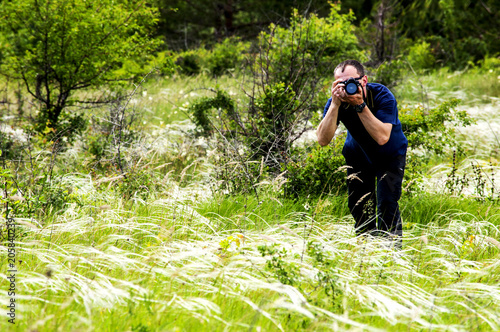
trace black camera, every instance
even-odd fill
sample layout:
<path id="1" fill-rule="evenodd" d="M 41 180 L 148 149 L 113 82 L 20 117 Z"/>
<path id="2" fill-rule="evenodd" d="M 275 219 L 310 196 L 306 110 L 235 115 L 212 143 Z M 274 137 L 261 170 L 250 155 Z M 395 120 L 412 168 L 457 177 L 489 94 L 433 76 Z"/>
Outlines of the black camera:
<path id="1" fill-rule="evenodd" d="M 361 83 L 359 83 L 358 79 L 353 78 L 349 78 L 349 79 L 343 82 L 339 82 L 342 84 L 344 84 L 344 88 L 345 92 L 349 95 L 353 95 L 357 93 L 358 91 L 358 86 L 361 86 Z"/>

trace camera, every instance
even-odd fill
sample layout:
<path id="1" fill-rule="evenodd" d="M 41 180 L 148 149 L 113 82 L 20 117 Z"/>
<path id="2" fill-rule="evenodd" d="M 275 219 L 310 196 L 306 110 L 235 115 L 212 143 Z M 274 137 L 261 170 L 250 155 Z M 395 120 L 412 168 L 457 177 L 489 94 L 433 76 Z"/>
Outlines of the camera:
<path id="1" fill-rule="evenodd" d="M 345 92 L 349 95 L 353 95 L 357 93 L 358 91 L 358 86 L 361 86 L 361 83 L 359 83 L 358 79 L 353 78 L 349 78 L 349 79 L 343 82 L 339 82 L 342 84 L 344 84 L 344 88 Z"/>

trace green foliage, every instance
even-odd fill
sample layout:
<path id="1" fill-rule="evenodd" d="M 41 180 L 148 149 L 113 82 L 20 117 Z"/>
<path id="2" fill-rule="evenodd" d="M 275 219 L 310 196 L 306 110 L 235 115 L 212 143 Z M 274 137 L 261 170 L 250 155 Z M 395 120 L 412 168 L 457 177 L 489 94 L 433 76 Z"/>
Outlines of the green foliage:
<path id="1" fill-rule="evenodd" d="M 235 121 L 235 105 L 233 101 L 226 92 L 218 89 L 215 97 L 204 97 L 199 99 L 190 106 L 189 111 L 193 117 L 193 121 L 196 126 L 196 134 L 208 137 L 212 135 L 216 129 L 222 129 L 218 125 L 213 123 L 216 121 L 216 116 L 223 121 L 215 111 L 221 112 L 225 115 L 224 119 L 231 121 Z M 221 124 L 223 125 L 222 130 L 229 130 L 228 125 Z"/>
<path id="2" fill-rule="evenodd" d="M 428 110 L 421 106 L 414 108 L 401 108 L 399 112 L 399 117 L 402 124 L 403 131 L 409 142 L 409 148 L 414 149 L 421 149 L 438 154 L 442 154 L 447 147 L 456 147 L 460 148 L 455 136 L 456 131 L 455 126 L 468 126 L 475 122 L 465 111 L 455 110 L 461 100 L 457 99 L 451 99 L 432 109 Z"/>
<path id="3" fill-rule="evenodd" d="M 18 142 L 18 141 L 14 139 L 13 134 L 9 134 L 4 132 L 0 129 L 0 151 L 1 151 L 0 155 L 1 159 L 0 160 L 17 158 L 18 156 L 22 154 L 23 145 Z"/>
<path id="4" fill-rule="evenodd" d="M 297 111 L 300 107 L 299 101 L 296 97 L 295 91 L 289 86 L 287 86 L 283 83 L 279 83 L 274 85 L 269 85 L 265 87 L 264 94 L 255 100 L 250 110 L 247 120 L 249 123 L 247 131 L 253 133 L 247 143 L 252 151 L 252 159 L 263 157 L 267 159 L 273 158 L 267 164 L 274 168 L 279 167 L 275 161 L 279 162 L 283 160 L 283 154 L 288 153 L 292 142 L 290 138 L 293 134 L 299 113 Z"/>
<path id="5" fill-rule="evenodd" d="M 343 143 L 345 137 L 337 137 L 330 146 L 322 147 L 316 143 L 293 149 L 291 154 L 292 158 L 284 167 L 287 172 L 287 182 L 284 189 L 286 197 L 298 197 L 302 198 L 309 197 L 317 197 L 331 193 L 337 194 L 346 190 L 345 173 L 343 169 L 345 162 L 341 152 Z"/>
<path id="6" fill-rule="evenodd" d="M 418 154 L 410 150 L 407 154 L 406 159 L 406 163 L 403 181 L 402 187 L 404 191 L 409 195 L 415 195 L 423 190 L 422 189 L 423 178 L 425 175 L 425 169 L 426 161 Z"/>
<path id="7" fill-rule="evenodd" d="M 226 38 L 221 42 L 214 45 L 212 49 L 206 50 L 203 46 L 196 49 L 188 50 L 175 54 L 175 63 L 182 74 L 189 75 L 195 75 L 207 71 L 214 76 L 218 76 L 233 71 L 238 68 L 243 66 L 243 61 L 246 53 L 249 48 L 249 42 L 242 42 L 236 38 Z"/>
<path id="8" fill-rule="evenodd" d="M 117 167 L 122 169 L 127 167 L 122 158 L 120 152 L 121 150 L 129 148 L 138 141 L 140 129 L 137 124 L 142 116 L 132 107 L 128 107 L 128 102 L 126 98 L 118 97 L 113 104 L 109 104 L 105 111 L 98 117 L 92 117 L 90 126 L 84 135 L 86 139 L 84 142 L 85 147 L 92 157 L 93 161 L 93 168 Z"/>
<path id="9" fill-rule="evenodd" d="M 206 55 L 206 50 L 199 48 L 201 49 L 191 50 L 185 51 L 180 53 L 175 56 L 175 65 L 179 68 L 180 72 L 186 75 L 193 75 L 198 74 L 201 72 L 203 64 L 203 60 Z"/>
<path id="10" fill-rule="evenodd" d="M 218 76 L 242 66 L 245 54 L 249 47 L 249 43 L 240 42 L 237 38 L 226 38 L 221 43 L 217 43 L 208 54 L 206 60 L 208 69 L 213 76 Z"/>
<path id="11" fill-rule="evenodd" d="M 467 170 L 459 169 L 466 167 L 465 162 L 460 165 L 456 151 L 453 151 L 453 156 L 451 165 L 451 169 L 448 173 L 445 182 L 445 186 L 449 194 L 455 196 L 464 196 L 464 192 L 468 190 L 471 191 L 477 201 L 489 201 L 498 202 L 499 198 L 494 181 L 495 177 L 494 173 L 489 174 L 486 166 L 474 161 L 470 161 L 470 170 L 466 169 Z M 493 169 L 493 166 L 490 161 L 490 168 Z"/>
<path id="12" fill-rule="evenodd" d="M 445 37 L 438 35 L 426 36 L 423 43 L 429 43 L 432 55 L 435 59 L 436 63 L 443 66 L 447 66 L 452 70 L 461 70 L 468 67 L 474 66 L 474 64 L 482 60 L 488 53 L 488 47 L 486 42 L 480 38 L 470 36 L 455 40 L 448 39 Z"/>
<path id="13" fill-rule="evenodd" d="M 275 277 L 283 284 L 293 286 L 298 284 L 299 280 L 300 272 L 298 266 L 292 263 L 287 262 L 286 258 L 288 254 L 287 250 L 285 248 L 279 249 L 277 245 L 268 246 L 264 245 L 258 247 L 259 252 L 261 253 L 262 257 L 270 256 L 266 263 L 266 267 L 269 271 L 273 272 Z"/>
<path id="14" fill-rule="evenodd" d="M 367 7 L 372 7 L 370 14 L 358 18 L 360 22 L 355 32 L 359 38 L 360 47 L 369 52 L 369 65 L 376 66 L 394 60 L 398 54 L 399 50 L 399 45 L 401 41 L 401 36 L 398 23 L 402 18 L 397 14 L 400 12 L 402 4 L 398 1 L 388 0 L 382 0 L 378 1 L 371 1 L 363 5 Z"/>
<path id="15" fill-rule="evenodd" d="M 219 247 L 220 253 L 217 255 L 222 258 L 227 258 L 232 256 L 238 254 L 241 246 L 244 240 L 244 236 L 241 234 L 234 235 L 236 236 L 231 235 L 224 239 L 219 242 L 220 249 Z"/>
<path id="16" fill-rule="evenodd" d="M 261 0 L 225 1 L 199 0 L 193 2 L 178 0 L 155 0 L 154 2 L 158 7 L 161 15 L 159 23 L 158 33 L 164 37 L 170 48 L 175 50 L 196 47 L 201 44 L 211 45 L 230 36 L 238 36 L 248 41 L 255 37 L 272 22 L 278 22 L 284 26 L 288 25 L 291 12 L 296 8 L 301 12 L 311 12 L 318 13 L 322 16 L 328 13 L 329 5 L 323 0 L 312 0 L 307 2 L 292 0 Z"/>
<path id="17" fill-rule="evenodd" d="M 79 100 L 71 97 L 77 89 L 95 88 L 125 79 L 130 79 L 132 75 L 123 75 L 118 70 L 123 66 L 125 59 L 147 57 L 160 43 L 150 38 L 149 34 L 157 20 L 156 11 L 144 2 L 138 0 L 126 1 L 101 0 L 88 2 L 76 0 L 54 0 L 43 2 L 30 0 L 2 2 L 0 11 L 6 13 L 0 22 L 0 31 L 3 36 L 2 43 L 2 59 L 1 70 L 6 75 L 23 81 L 30 95 L 41 103 L 40 118 L 51 128 L 57 128 L 61 112 Z"/>
<path id="18" fill-rule="evenodd" d="M 382 63 L 376 68 L 369 68 L 373 73 L 374 77 L 372 79 L 373 82 L 382 84 L 390 88 L 394 87 L 400 83 L 408 72 L 408 66 L 402 59 L 398 58 L 391 61 L 387 61 Z"/>
<path id="19" fill-rule="evenodd" d="M 42 110 L 38 113 L 33 122 L 28 130 L 34 130 L 34 132 L 44 135 L 47 140 L 52 141 L 57 141 L 63 147 L 72 143 L 81 136 L 80 135 L 84 132 L 88 125 L 88 121 L 83 113 L 77 112 L 68 112 L 64 109 L 60 114 L 57 123 L 57 129 L 54 128 L 53 123 L 49 118 L 50 114 Z"/>
<path id="20" fill-rule="evenodd" d="M 139 198 L 144 201 L 147 200 L 152 190 L 157 190 L 157 180 L 154 176 L 154 174 L 150 172 L 146 169 L 142 169 L 139 165 L 134 165 L 136 166 L 128 168 L 128 173 L 123 176 L 122 180 L 118 183 L 117 190 L 122 196 L 125 200 L 129 200 L 133 198 Z"/>
<path id="21" fill-rule="evenodd" d="M 403 185 L 408 193 L 413 194 L 419 191 L 419 186 L 424 175 L 425 171 L 424 165 L 429 161 L 432 155 L 443 155 L 448 150 L 452 148 L 457 150 L 462 153 L 463 149 L 456 139 L 456 126 L 469 126 L 475 121 L 466 113 L 468 112 L 455 109 L 461 101 L 457 99 L 451 99 L 430 110 L 427 110 L 421 106 L 413 108 L 406 108 L 404 107 L 399 110 L 399 117 L 402 124 L 403 131 L 408 140 L 408 144 L 409 150 L 407 156 L 407 165 L 405 171 L 405 184 Z"/>
<path id="22" fill-rule="evenodd" d="M 124 58 L 121 67 L 109 74 L 117 79 L 124 78 L 133 78 L 136 80 L 141 78 L 146 74 L 154 72 L 164 76 L 174 73 L 175 63 L 170 51 L 163 51 L 154 53 L 141 55 L 135 55 L 128 58 Z"/>
<path id="23" fill-rule="evenodd" d="M 435 65 L 435 59 L 432 53 L 432 49 L 430 48 L 430 44 L 424 41 L 416 43 L 409 48 L 408 52 L 407 61 L 411 64 L 412 68 L 418 71 L 433 68 Z"/>
<path id="24" fill-rule="evenodd" d="M 264 157 L 267 166 L 271 167 L 275 171 L 279 170 L 279 163 L 284 160 L 284 154 L 288 152 L 292 142 L 291 137 L 296 129 L 297 117 L 297 109 L 301 106 L 294 91 L 283 83 L 265 86 L 264 93 L 253 100 L 248 109 L 244 110 L 239 110 L 235 108 L 233 100 L 224 92 L 220 90 L 216 91 L 217 95 L 213 98 L 205 97 L 200 99 L 190 107 L 190 111 L 193 115 L 197 129 L 197 133 L 207 136 L 217 132 L 223 136 L 225 141 L 230 141 L 244 150 L 247 155 L 242 159 L 246 160 L 259 161 Z"/>
<path id="25" fill-rule="evenodd" d="M 7 169 L 0 173 L 0 191 L 9 193 L 9 197 L 1 198 L 0 203 L 4 203 L 9 202 L 10 213 L 14 216 L 20 218 L 42 218 L 55 213 L 61 213 L 67 208 L 69 203 L 81 204 L 79 197 L 73 191 L 75 190 L 69 185 L 64 183 L 63 176 L 58 176 L 52 179 L 49 178 L 47 173 L 42 173 L 47 166 L 43 163 L 37 164 L 35 171 L 40 175 L 36 177 L 30 176 L 20 176 Z"/>
<path id="26" fill-rule="evenodd" d="M 344 14 L 339 14 L 340 4 L 331 4 L 330 14 L 324 19 L 312 14 L 307 17 L 301 16 L 295 9 L 291 18 L 290 27 L 287 28 L 271 24 L 268 32 L 262 32 L 258 39 L 261 55 L 257 60 L 257 70 L 263 70 L 267 75 L 263 78 L 270 84 L 275 84 L 281 82 L 291 86 L 295 92 L 304 91 L 311 93 L 310 89 L 314 89 L 318 77 L 333 76 L 333 71 L 337 63 L 348 58 L 364 58 L 358 48 L 356 35 L 354 35 L 352 23 L 354 17 L 352 13 Z"/>
<path id="27" fill-rule="evenodd" d="M 266 269 L 274 274 L 274 277 L 283 284 L 294 286 L 308 295 L 308 300 L 314 302 L 315 305 L 324 306 L 334 311 L 339 309 L 343 295 L 341 291 L 340 285 L 338 285 L 338 277 L 335 268 L 335 262 L 329 253 L 327 253 L 321 245 L 315 242 L 309 241 L 307 245 L 307 253 L 312 260 L 312 266 L 316 269 L 315 274 L 314 282 L 307 284 L 301 282 L 304 278 L 303 273 L 299 268 L 296 263 L 290 262 L 289 253 L 285 248 L 281 248 L 276 244 L 270 245 L 260 245 L 257 250 L 261 253 L 262 257 L 267 257 L 266 264 Z M 322 301 L 322 297 L 317 292 L 325 293 L 327 301 Z"/>
<path id="28" fill-rule="evenodd" d="M 450 66 L 452 70 L 461 69 L 481 59 L 488 54 L 497 54 L 500 50 L 499 44 L 496 40 L 499 28 L 499 21 L 496 15 L 500 8 L 498 1 L 492 0 L 477 2 L 462 0 L 430 0 L 409 2 L 404 7 L 400 16 L 399 28 L 403 34 L 414 40 L 423 39 L 429 43 L 436 61 L 443 65 Z"/>
<path id="29" fill-rule="evenodd" d="M 320 18 L 312 13 L 308 18 L 299 15 L 297 10 L 292 16 L 290 27 L 286 28 L 271 24 L 268 32 L 262 32 L 258 40 L 259 54 L 255 54 L 252 65 L 254 86 L 249 96 L 248 107 L 235 108 L 233 103 L 226 98 L 220 99 L 224 95 L 218 90 L 216 98 L 203 98 L 195 103 L 190 109 L 199 133 L 209 135 L 216 132 L 222 135 L 222 142 L 229 142 L 236 151 L 241 165 L 249 161 L 263 161 L 272 173 L 277 175 L 288 157 L 292 143 L 296 140 L 310 127 L 308 121 L 316 110 L 315 99 L 318 85 L 325 80 L 325 75 L 332 74 L 335 64 L 347 57 L 357 57 L 361 55 L 356 45 L 356 40 L 351 23 L 353 19 L 352 13 L 343 15 L 339 13 L 340 5 L 332 5 L 330 15 L 326 18 Z M 248 181 L 256 172 L 245 170 L 245 177 Z M 225 52 L 234 51 L 231 45 L 227 44 Z"/>
<path id="30" fill-rule="evenodd" d="M 480 71 L 489 73 L 491 72 L 500 73 L 500 58 L 498 57 L 487 57 L 485 58 L 479 62 L 480 66 Z"/>
<path id="31" fill-rule="evenodd" d="M 268 167 L 264 165 L 263 161 L 261 162 L 249 160 L 244 156 L 238 154 L 242 151 L 234 151 L 229 147 L 221 147 L 220 149 L 222 153 L 218 154 L 215 163 L 214 176 L 218 182 L 218 190 L 224 193 L 236 194 L 239 193 L 255 193 L 257 184 L 266 178 Z"/>
<path id="32" fill-rule="evenodd" d="M 321 244 L 309 240 L 307 247 L 307 253 L 313 260 L 313 265 L 318 271 L 316 278 L 318 283 L 316 288 L 322 289 L 327 297 L 329 306 L 334 308 L 334 310 L 340 309 L 340 300 L 343 295 L 339 284 L 338 283 L 338 277 L 335 268 L 336 263 L 325 250 Z"/>

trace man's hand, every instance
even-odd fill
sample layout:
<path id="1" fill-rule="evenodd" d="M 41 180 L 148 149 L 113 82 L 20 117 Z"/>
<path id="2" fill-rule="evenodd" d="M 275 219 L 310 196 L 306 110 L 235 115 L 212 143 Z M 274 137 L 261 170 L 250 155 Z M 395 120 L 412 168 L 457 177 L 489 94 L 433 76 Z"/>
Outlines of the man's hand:
<path id="1" fill-rule="evenodd" d="M 343 81 L 339 79 L 333 82 L 331 91 L 332 103 L 333 104 L 337 106 L 337 107 L 341 105 L 342 101 L 343 103 L 346 95 L 345 91 L 343 87 L 343 84 L 338 84 Z"/>
<path id="2" fill-rule="evenodd" d="M 342 101 L 354 106 L 363 103 L 362 88 L 361 86 L 358 86 L 358 90 L 356 94 L 352 95 L 347 94 L 344 89 L 344 85 L 342 84 L 337 85 L 340 86 L 342 90 L 343 94 L 343 96 Z"/>

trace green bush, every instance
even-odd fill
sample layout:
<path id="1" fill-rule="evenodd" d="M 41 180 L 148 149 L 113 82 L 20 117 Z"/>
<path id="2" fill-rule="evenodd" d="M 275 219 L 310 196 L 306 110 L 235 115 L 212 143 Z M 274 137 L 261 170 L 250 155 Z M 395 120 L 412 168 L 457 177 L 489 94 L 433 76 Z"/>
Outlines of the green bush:
<path id="1" fill-rule="evenodd" d="M 190 50 L 177 54 L 175 58 L 174 62 L 180 72 L 186 75 L 192 75 L 199 74 L 202 69 L 202 61 L 204 54 L 206 51 L 202 49 L 196 50 Z"/>
<path id="2" fill-rule="evenodd" d="M 332 144 L 322 148 L 317 142 L 300 147 L 295 148 L 292 152 L 292 160 L 287 164 L 283 166 L 287 173 L 286 177 L 288 181 L 285 185 L 285 195 L 289 197 L 303 198 L 308 197 L 318 197 L 325 194 L 333 193 L 335 194 L 346 191 L 346 177 L 343 167 L 345 163 L 342 151 L 345 136 L 340 136 L 335 139 Z"/>
<path id="3" fill-rule="evenodd" d="M 431 52 L 435 59 L 437 64 L 450 67 L 451 70 L 461 70 L 474 64 L 482 60 L 487 54 L 487 46 L 486 42 L 477 38 L 469 37 L 452 41 L 441 36 L 435 35 L 424 38 L 425 42 L 429 43 Z"/>
<path id="4" fill-rule="evenodd" d="M 190 112 L 193 116 L 193 120 L 196 125 L 196 133 L 205 136 L 209 136 L 216 132 L 224 136 L 225 140 L 239 143 L 245 148 L 247 160 L 260 161 L 263 156 L 267 164 L 274 172 L 279 172 L 280 162 L 284 161 L 284 155 L 288 153 L 291 143 L 290 137 L 295 135 L 297 119 L 297 110 L 300 105 L 293 90 L 282 82 L 277 84 L 266 86 L 262 95 L 252 100 L 248 108 L 241 110 L 237 109 L 233 100 L 223 91 L 217 89 L 215 97 L 203 97 L 191 105 Z"/>
<path id="5" fill-rule="evenodd" d="M 460 151 L 460 146 L 456 139 L 456 132 L 455 127 L 471 125 L 474 121 L 466 112 L 456 109 L 460 102 L 459 98 L 446 101 L 434 108 L 427 110 L 423 106 L 418 106 L 414 108 L 406 108 L 404 107 L 399 110 L 399 118 L 402 124 L 403 131 L 409 142 L 409 148 L 414 150 L 420 148 L 432 153 L 442 154 L 447 147 L 457 147 Z"/>
<path id="6" fill-rule="evenodd" d="M 234 127 L 234 123 L 237 119 L 235 117 L 235 106 L 234 102 L 227 93 L 221 90 L 216 90 L 216 97 L 204 97 L 197 100 L 189 107 L 189 112 L 193 117 L 192 119 L 196 126 L 195 133 L 196 136 L 201 136 L 208 137 L 214 134 L 215 130 L 222 130 L 223 134 L 227 130 Z M 224 117 L 222 120 L 215 112 L 216 110 L 224 112 Z M 231 123 L 224 122 L 224 120 L 227 120 Z"/>
<path id="7" fill-rule="evenodd" d="M 435 66 L 435 58 L 433 54 L 431 49 L 430 44 L 424 41 L 419 41 L 411 46 L 408 51 L 407 60 L 414 70 L 421 71 L 421 70 L 430 69 Z"/>
<path id="8" fill-rule="evenodd" d="M 44 135 L 48 141 L 57 141 L 60 147 L 64 147 L 74 142 L 84 132 L 88 125 L 88 121 L 83 113 L 62 111 L 58 119 L 57 129 L 53 128 L 47 112 L 42 110 L 42 111 L 38 113 L 28 130 L 33 130 L 39 134 Z"/>
<path id="9" fill-rule="evenodd" d="M 456 69 L 461 69 L 469 66 L 476 63 L 481 60 L 486 56 L 488 51 L 486 42 L 480 39 L 472 37 L 468 37 L 455 41 L 453 44 L 452 50 Z"/>
<path id="10" fill-rule="evenodd" d="M 496 57 L 487 57 L 485 58 L 479 62 L 480 66 L 479 69 L 481 72 L 488 73 L 492 72 L 496 73 L 500 73 L 500 58 Z"/>
<path id="11" fill-rule="evenodd" d="M 408 140 L 407 165 L 405 171 L 405 182 L 404 187 L 408 193 L 416 193 L 420 189 L 419 185 L 422 181 L 425 171 L 425 166 L 433 155 L 444 155 L 447 149 L 453 149 L 459 152 L 463 153 L 463 149 L 456 139 L 456 132 L 455 128 L 458 126 L 467 126 L 475 122 L 466 112 L 456 109 L 461 100 L 456 99 L 452 99 L 443 103 L 432 109 L 427 110 L 420 106 L 412 108 L 406 108 L 404 107 L 399 110 L 399 117 L 402 124 L 403 131 Z M 421 153 L 425 150 L 425 154 Z"/>
<path id="12" fill-rule="evenodd" d="M 379 83 L 391 88 L 399 84 L 403 79 L 408 70 L 408 66 L 403 60 L 398 58 L 392 61 L 383 62 L 376 68 L 368 68 L 368 70 L 373 73 L 372 82 Z"/>
<path id="13" fill-rule="evenodd" d="M 143 200 L 147 200 L 150 195 L 150 191 L 157 191 L 159 188 L 158 180 L 153 173 L 147 170 L 143 169 L 138 165 L 134 165 L 133 167 L 128 168 L 128 172 L 119 183 L 117 187 L 117 191 L 121 194 L 124 200 L 129 200 L 135 197 L 137 197 Z"/>
<path id="14" fill-rule="evenodd" d="M 249 48 L 249 43 L 240 42 L 237 38 L 227 38 L 221 43 L 216 44 L 212 50 L 208 53 L 206 61 L 208 69 L 213 76 L 219 76 L 229 71 L 233 70 L 242 65 L 244 56 Z"/>
<path id="15" fill-rule="evenodd" d="M 0 129 L 0 160 L 13 159 L 18 159 L 24 153 L 23 148 L 23 144 L 14 139 L 13 134 L 9 134 L 4 132 Z"/>
<path id="16" fill-rule="evenodd" d="M 267 178 L 267 171 L 269 171 L 261 159 L 261 162 L 245 159 L 241 156 L 236 156 L 237 151 L 232 151 L 231 148 L 221 147 L 219 150 L 223 152 L 217 155 L 217 159 L 211 161 L 215 164 L 214 175 L 218 183 L 216 190 L 226 194 L 253 194 L 257 192 L 258 188 L 257 184 Z"/>
<path id="17" fill-rule="evenodd" d="M 299 15 L 297 9 L 293 13 L 289 27 L 283 27 L 272 24 L 269 27 L 269 32 L 262 32 L 259 38 L 259 46 L 262 55 L 257 59 L 257 70 L 265 72 L 267 77 L 263 78 L 271 83 L 281 82 L 291 86 L 296 93 L 303 90 L 305 85 L 314 84 L 318 81 L 318 77 L 333 76 L 333 71 L 337 63 L 349 58 L 362 59 L 363 55 L 358 46 L 352 23 L 354 16 L 352 12 L 348 14 L 340 14 L 340 4 L 331 4 L 331 10 L 329 16 L 325 18 L 321 18 L 314 14 L 310 14 L 307 18 Z"/>

